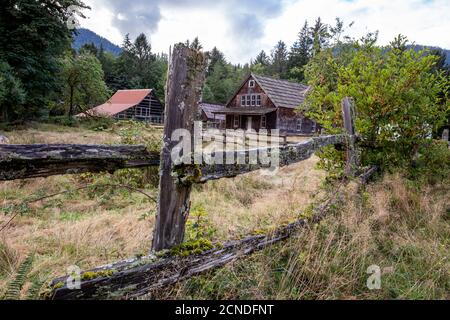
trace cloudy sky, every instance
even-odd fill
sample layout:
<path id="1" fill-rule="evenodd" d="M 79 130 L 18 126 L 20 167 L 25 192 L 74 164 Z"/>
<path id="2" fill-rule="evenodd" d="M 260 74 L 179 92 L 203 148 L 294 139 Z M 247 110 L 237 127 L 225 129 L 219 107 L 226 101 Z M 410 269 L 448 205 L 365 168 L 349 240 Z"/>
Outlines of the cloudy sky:
<path id="1" fill-rule="evenodd" d="M 85 13 L 88 18 L 80 21 L 82 26 L 90 29 L 117 44 L 121 44 L 125 34 L 129 33 L 133 38 L 143 31 L 151 40 L 155 52 L 167 52 L 171 44 L 198 36 L 206 51 L 216 46 L 225 53 L 228 59 L 234 63 L 246 63 L 264 48 L 268 53 L 278 40 L 283 40 L 290 46 L 294 41 L 305 20 L 312 22 L 319 16 L 327 23 L 333 23 L 336 17 L 340 17 L 348 24 L 354 21 L 354 25 L 348 32 L 350 36 L 358 37 L 370 31 L 380 31 L 379 44 L 386 44 L 401 32 L 417 44 L 432 45 L 450 49 L 450 0 L 84 0 L 93 9 Z"/>

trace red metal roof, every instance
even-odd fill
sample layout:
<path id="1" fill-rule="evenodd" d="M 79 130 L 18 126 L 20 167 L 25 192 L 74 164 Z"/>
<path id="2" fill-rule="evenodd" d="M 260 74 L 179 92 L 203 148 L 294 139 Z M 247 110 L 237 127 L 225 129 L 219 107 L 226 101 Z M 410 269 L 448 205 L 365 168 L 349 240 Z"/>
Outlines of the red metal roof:
<path id="1" fill-rule="evenodd" d="M 136 90 L 120 90 L 115 93 L 107 102 L 92 109 L 87 112 L 90 114 L 96 116 L 113 116 L 137 105 L 146 97 L 152 92 L 152 89 L 138 89 Z"/>

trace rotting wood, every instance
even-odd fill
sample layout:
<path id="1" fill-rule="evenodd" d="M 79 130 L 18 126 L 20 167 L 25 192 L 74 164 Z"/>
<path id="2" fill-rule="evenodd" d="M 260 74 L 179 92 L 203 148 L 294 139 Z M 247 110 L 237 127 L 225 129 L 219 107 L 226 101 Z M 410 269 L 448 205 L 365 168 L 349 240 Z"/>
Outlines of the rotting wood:
<path id="1" fill-rule="evenodd" d="M 340 188 L 331 194 L 331 198 L 315 209 L 313 217 L 309 219 L 302 219 L 264 235 L 250 236 L 242 240 L 228 242 L 224 245 L 199 255 L 193 255 L 186 258 L 176 257 L 166 258 L 155 262 L 156 257 L 149 257 L 137 258 L 101 267 L 82 273 L 87 274 L 98 275 L 98 277 L 81 282 L 81 290 L 70 290 L 67 286 L 68 277 L 57 278 L 51 284 L 53 290 L 46 298 L 56 300 L 76 300 L 105 299 L 133 299 L 148 295 L 155 291 L 220 267 L 287 239 L 302 229 L 320 222 L 327 216 L 327 212 L 342 200 L 342 189 L 343 183 Z M 360 176 L 359 183 L 367 183 L 370 177 L 376 172 L 375 168 L 371 168 Z"/>
<path id="2" fill-rule="evenodd" d="M 351 98 L 345 97 L 342 102 L 342 109 L 344 125 L 344 128 L 348 136 L 348 140 L 346 144 L 347 156 L 345 171 L 345 175 L 349 177 L 355 176 L 356 172 L 359 168 L 360 162 L 358 151 L 356 144 L 356 128 L 355 124 L 356 116 L 356 109 L 354 103 Z"/>
<path id="3" fill-rule="evenodd" d="M 181 43 L 174 46 L 170 59 L 166 90 L 166 112 L 163 147 L 161 153 L 160 177 L 158 211 L 154 233 L 152 249 L 158 251 L 173 247 L 183 242 L 185 231 L 185 226 L 190 210 L 190 196 L 192 185 L 177 185 L 172 174 L 173 164 L 172 151 L 179 142 L 172 140 L 172 134 L 177 130 L 182 129 L 189 130 L 190 134 L 194 132 L 194 123 L 199 115 L 198 107 L 201 100 L 202 90 L 205 78 L 207 60 L 206 55 L 199 51 L 190 48 Z"/>
<path id="4" fill-rule="evenodd" d="M 120 169 L 135 168 L 141 168 L 160 165 L 160 154 L 156 152 L 149 152 L 142 146 L 78 145 L 0 145 L 0 181 L 47 177 L 57 175 L 103 172 L 113 172 Z M 336 144 L 345 144 L 349 139 L 343 135 L 336 136 L 321 136 L 301 143 L 274 148 L 258 148 L 258 153 L 265 151 L 280 153 L 280 166 L 284 166 L 309 159 L 314 152 L 327 145 Z M 226 177 L 230 178 L 239 175 L 266 168 L 271 166 L 262 164 L 250 165 L 210 165 L 204 164 L 200 166 L 202 172 L 201 177 L 197 182 L 201 183 Z M 250 151 L 235 151 L 233 157 L 242 156 L 248 160 Z"/>
<path id="5" fill-rule="evenodd" d="M 145 146 L 137 145 L 133 146 L 129 145 L 120 145 L 116 146 L 102 145 L 66 145 L 62 144 L 54 145 L 0 145 L 0 181 L 44 177 L 56 175 L 73 174 L 78 174 L 90 172 L 113 172 L 119 169 L 132 168 L 139 168 L 158 165 L 160 161 L 159 153 L 156 153 L 147 151 Z"/>
<path id="6" fill-rule="evenodd" d="M 244 164 L 239 164 L 189 165 L 180 165 L 175 168 L 174 176 L 178 179 L 178 184 L 201 183 L 206 183 L 207 181 L 216 180 L 224 178 L 232 178 L 244 174 L 263 169 L 269 169 L 274 164 L 266 163 L 261 163 L 259 156 L 258 163 L 250 164 L 249 158 L 251 153 L 255 152 L 260 153 L 267 152 L 269 157 L 278 154 L 280 162 L 278 167 L 283 167 L 309 159 L 311 156 L 322 148 L 329 145 L 344 144 L 350 139 L 345 135 L 332 135 L 313 138 L 310 140 L 296 144 L 278 147 L 253 149 L 242 151 L 219 152 L 223 159 L 242 159 Z M 207 155 L 214 157 L 214 153 Z"/>
<path id="7" fill-rule="evenodd" d="M 448 142 L 449 148 L 450 146 L 450 130 L 448 129 L 444 129 L 442 135 L 442 140 Z"/>

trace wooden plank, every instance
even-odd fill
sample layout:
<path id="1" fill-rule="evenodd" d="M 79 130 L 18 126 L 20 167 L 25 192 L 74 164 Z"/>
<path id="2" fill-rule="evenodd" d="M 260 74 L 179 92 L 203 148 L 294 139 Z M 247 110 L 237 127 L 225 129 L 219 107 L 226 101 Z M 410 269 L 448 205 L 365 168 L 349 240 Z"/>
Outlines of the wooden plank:
<path id="1" fill-rule="evenodd" d="M 356 144 L 356 129 L 355 125 L 356 113 L 356 109 L 354 103 L 349 97 L 343 99 L 342 104 L 342 110 L 343 116 L 344 128 L 348 136 L 347 147 L 347 156 L 345 172 L 345 176 L 353 177 L 356 173 L 359 167 L 360 161 L 358 152 Z"/>
<path id="2" fill-rule="evenodd" d="M 108 146 L 110 145 L 0 145 L 0 181 L 44 177 L 55 175 L 74 174 L 79 174 L 89 172 L 113 172 L 119 169 L 130 168 L 139 168 L 158 165 L 160 161 L 158 153 L 154 153 L 147 151 L 145 146 L 139 145 L 132 146 L 128 145 Z"/>
<path id="3" fill-rule="evenodd" d="M 449 129 L 445 129 L 443 132 L 442 136 L 442 140 L 448 142 L 449 148 L 450 146 L 450 135 L 449 131 L 450 131 Z"/>
<path id="4" fill-rule="evenodd" d="M 133 168 L 140 168 L 160 165 L 160 154 L 155 152 L 148 152 L 144 146 L 75 145 L 0 145 L 0 181 L 45 177 L 56 175 L 75 174 L 90 172 L 113 172 L 120 169 Z M 282 166 L 306 160 L 315 152 L 324 146 L 332 144 L 343 144 L 348 140 L 343 136 L 322 136 L 299 144 L 286 146 L 279 148 L 268 148 L 270 152 L 279 152 Z M 244 174 L 269 167 L 262 164 L 256 165 L 205 165 L 200 166 L 203 174 L 200 183 L 224 177 L 234 177 L 240 174 Z M 236 160 L 238 156 L 244 154 L 245 159 L 249 159 L 249 150 L 245 151 L 235 151 L 233 156 Z M 266 149 L 262 148 L 257 151 L 262 152 Z"/>
<path id="5" fill-rule="evenodd" d="M 259 170 L 271 168 L 273 164 L 265 164 L 258 160 L 257 164 L 250 164 L 250 154 L 254 152 L 259 153 L 266 152 L 270 155 L 279 155 L 279 164 L 277 167 L 283 167 L 309 159 L 315 153 L 325 146 L 332 145 L 343 144 L 347 142 L 349 138 L 345 135 L 331 135 L 318 137 L 304 142 L 293 145 L 282 146 L 271 148 L 266 148 L 252 149 L 244 151 L 231 151 L 223 153 L 223 159 L 244 159 L 243 164 L 239 164 L 187 165 L 180 165 L 175 168 L 175 176 L 179 185 L 191 183 L 205 183 L 212 180 L 216 180 L 224 178 L 231 178 Z M 211 156 L 216 155 L 212 152 Z"/>
<path id="6" fill-rule="evenodd" d="M 191 185 L 177 185 L 172 176 L 173 163 L 171 157 L 172 150 L 178 142 L 172 140 L 172 134 L 178 129 L 186 129 L 193 133 L 194 123 L 198 114 L 198 106 L 201 100 L 202 89 L 205 78 L 207 59 L 203 53 L 189 48 L 183 44 L 177 44 L 174 48 L 170 60 L 166 90 L 166 112 L 164 136 L 164 143 L 161 156 L 159 195 L 158 211 L 153 241 L 153 251 L 159 251 L 173 247 L 181 243 L 184 237 L 185 224 L 189 214 Z"/>

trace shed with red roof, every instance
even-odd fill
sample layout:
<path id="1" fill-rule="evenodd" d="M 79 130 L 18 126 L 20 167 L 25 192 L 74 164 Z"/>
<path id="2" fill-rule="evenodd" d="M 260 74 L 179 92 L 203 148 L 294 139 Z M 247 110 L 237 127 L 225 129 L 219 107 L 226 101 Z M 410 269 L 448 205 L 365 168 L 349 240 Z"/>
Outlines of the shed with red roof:
<path id="1" fill-rule="evenodd" d="M 117 119 L 130 119 L 150 122 L 155 123 L 164 123 L 164 107 L 156 95 L 153 89 L 138 89 L 136 90 L 119 90 L 105 103 L 94 108 L 79 116 L 87 116 L 109 117 Z"/>

